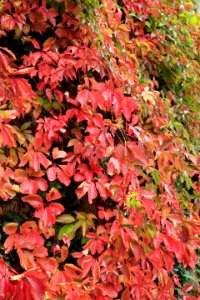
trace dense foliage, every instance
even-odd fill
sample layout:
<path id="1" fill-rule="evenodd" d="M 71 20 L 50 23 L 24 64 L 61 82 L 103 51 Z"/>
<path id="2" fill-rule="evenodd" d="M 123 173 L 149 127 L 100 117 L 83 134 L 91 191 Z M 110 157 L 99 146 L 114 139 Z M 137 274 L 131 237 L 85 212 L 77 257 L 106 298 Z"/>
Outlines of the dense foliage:
<path id="1" fill-rule="evenodd" d="M 198 299 L 199 289 L 198 279 L 199 274 L 198 257 L 200 225 L 199 213 L 200 181 L 200 17 L 195 12 L 195 3 L 189 1 L 137 0 L 72 1 L 66 0 L 9 0 L 0 2 L 0 33 L 1 37 L 0 58 L 0 199 L 0 221 L 2 226 L 0 254 L 0 300 L 82 299 L 161 300 L 178 299 L 191 300 Z"/>

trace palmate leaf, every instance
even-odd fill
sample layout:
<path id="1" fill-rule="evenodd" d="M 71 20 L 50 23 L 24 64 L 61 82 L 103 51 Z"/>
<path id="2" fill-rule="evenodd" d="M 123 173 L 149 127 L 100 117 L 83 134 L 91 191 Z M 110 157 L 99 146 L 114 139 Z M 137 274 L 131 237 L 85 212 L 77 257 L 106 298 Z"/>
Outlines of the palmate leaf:
<path id="1" fill-rule="evenodd" d="M 39 208 L 35 211 L 34 216 L 40 220 L 44 227 L 52 226 L 52 225 L 56 223 L 56 216 L 61 214 L 64 210 L 64 206 L 59 203 L 52 202 L 45 207 L 43 207 Z"/>
<path id="2" fill-rule="evenodd" d="M 82 234 L 84 237 L 88 229 L 95 228 L 95 226 L 93 220 L 96 216 L 92 214 L 88 214 L 79 212 L 78 211 L 77 216 L 75 219 L 73 216 L 66 214 L 57 217 L 57 221 L 60 223 L 67 223 L 66 225 L 62 226 L 58 234 L 59 239 L 62 239 L 63 234 L 65 234 L 69 239 L 73 239 L 75 236 L 76 232 L 80 227 L 82 231 Z"/>
<path id="3" fill-rule="evenodd" d="M 32 300 L 34 299 L 38 300 L 43 298 L 47 287 L 45 281 L 46 283 L 46 274 L 36 269 L 31 269 L 33 270 L 29 270 L 24 273 L 19 275 L 15 275 L 11 277 L 13 281 L 17 282 L 17 286 L 14 295 L 16 299 L 20 299 L 20 298 L 23 293 L 23 297 L 27 297 L 27 298 Z"/>
<path id="4" fill-rule="evenodd" d="M 35 195 L 37 195 L 36 194 L 38 190 L 42 191 L 46 191 L 48 186 L 46 180 L 42 178 L 36 178 L 35 180 L 33 179 L 26 178 L 26 180 L 21 183 L 20 187 L 20 191 L 22 194 Z"/>

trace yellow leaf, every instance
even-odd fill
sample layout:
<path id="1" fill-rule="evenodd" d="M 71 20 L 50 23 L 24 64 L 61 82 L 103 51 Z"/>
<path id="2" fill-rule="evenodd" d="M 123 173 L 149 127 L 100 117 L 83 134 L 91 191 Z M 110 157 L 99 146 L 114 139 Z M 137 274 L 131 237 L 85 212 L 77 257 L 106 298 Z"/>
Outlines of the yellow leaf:
<path id="1" fill-rule="evenodd" d="M 129 29 L 128 29 L 126 25 L 122 24 L 118 26 L 118 30 L 119 29 L 125 32 L 127 32 L 131 30 Z"/>
<path id="2" fill-rule="evenodd" d="M 104 28 L 104 33 L 105 33 L 111 36 L 113 33 L 113 31 L 109 28 Z"/>

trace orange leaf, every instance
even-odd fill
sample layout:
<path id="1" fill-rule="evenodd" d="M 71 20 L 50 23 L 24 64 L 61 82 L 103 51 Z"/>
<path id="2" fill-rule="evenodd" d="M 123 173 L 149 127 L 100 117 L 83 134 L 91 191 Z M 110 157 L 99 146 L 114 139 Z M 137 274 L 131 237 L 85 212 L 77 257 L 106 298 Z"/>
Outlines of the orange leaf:
<path id="1" fill-rule="evenodd" d="M 17 223 L 12 222 L 7 224 L 3 227 L 3 231 L 7 234 L 12 234 L 16 233 L 18 227 L 18 223 Z"/>

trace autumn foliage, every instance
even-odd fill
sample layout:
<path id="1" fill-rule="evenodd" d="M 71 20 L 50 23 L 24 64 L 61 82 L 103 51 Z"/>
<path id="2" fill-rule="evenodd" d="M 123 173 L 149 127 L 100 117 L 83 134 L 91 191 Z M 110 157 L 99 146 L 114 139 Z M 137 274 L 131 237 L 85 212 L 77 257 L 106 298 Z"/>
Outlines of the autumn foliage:
<path id="1" fill-rule="evenodd" d="M 199 286 L 192 283 L 182 286 L 174 268 L 175 264 L 180 264 L 186 269 L 193 270 L 198 262 L 200 225 L 198 200 L 200 196 L 200 101 L 200 18 L 196 13 L 193 1 L 131 0 L 80 1 L 48 0 L 7 0 L 0 3 L 0 175 L 0 220 L 2 228 L 0 254 L 0 300 L 84 299 L 159 300 L 179 299 L 188 300 L 198 299 Z"/>

